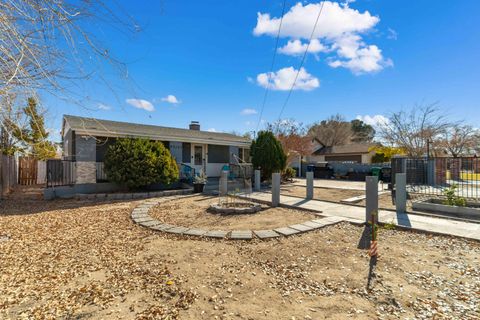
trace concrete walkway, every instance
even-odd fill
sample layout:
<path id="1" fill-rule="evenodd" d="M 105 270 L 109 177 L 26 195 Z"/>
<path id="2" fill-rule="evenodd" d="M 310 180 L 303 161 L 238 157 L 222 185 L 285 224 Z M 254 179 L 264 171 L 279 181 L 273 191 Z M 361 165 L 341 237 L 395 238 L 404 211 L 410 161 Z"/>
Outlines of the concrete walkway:
<path id="1" fill-rule="evenodd" d="M 350 190 L 354 190 L 365 191 L 366 185 L 364 181 L 349 181 L 345 180 L 323 179 L 314 179 L 314 187 L 328 188 L 337 189 Z M 306 178 L 295 178 L 293 181 L 293 185 L 300 186 L 306 186 Z M 387 190 L 388 184 L 379 183 L 378 185 L 379 191 Z"/>
<path id="2" fill-rule="evenodd" d="M 400 214 L 391 211 L 383 210 L 379 210 L 379 222 L 384 223 L 392 223 L 403 228 L 408 228 L 414 230 L 425 231 L 433 233 L 456 236 L 480 241 L 480 224 L 425 216 L 404 213 Z M 314 211 L 321 212 L 323 216 L 330 216 L 347 218 L 353 222 L 361 222 L 365 221 L 365 208 L 315 200 L 308 200 L 290 196 L 280 195 L 280 204 L 287 207 L 308 209 Z M 270 203 L 272 197 L 270 192 L 253 192 L 250 197 L 255 200 Z"/>

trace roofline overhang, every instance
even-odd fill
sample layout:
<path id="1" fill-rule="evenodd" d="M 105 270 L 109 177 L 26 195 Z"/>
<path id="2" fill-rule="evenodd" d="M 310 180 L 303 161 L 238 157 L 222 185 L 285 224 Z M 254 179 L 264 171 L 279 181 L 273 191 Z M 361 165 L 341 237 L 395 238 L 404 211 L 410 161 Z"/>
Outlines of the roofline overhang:
<path id="1" fill-rule="evenodd" d="M 109 132 L 98 130 L 91 129 L 85 130 L 79 129 L 75 129 L 76 135 L 81 135 L 101 137 L 124 138 L 132 137 L 141 138 L 146 138 L 154 140 L 163 141 L 172 141 L 194 143 L 220 145 L 234 146 L 246 148 L 246 147 L 250 147 L 250 142 L 233 141 L 217 139 L 190 138 L 175 136 L 160 135 L 150 136 L 146 136 L 141 134 L 131 133 L 125 133 Z"/>

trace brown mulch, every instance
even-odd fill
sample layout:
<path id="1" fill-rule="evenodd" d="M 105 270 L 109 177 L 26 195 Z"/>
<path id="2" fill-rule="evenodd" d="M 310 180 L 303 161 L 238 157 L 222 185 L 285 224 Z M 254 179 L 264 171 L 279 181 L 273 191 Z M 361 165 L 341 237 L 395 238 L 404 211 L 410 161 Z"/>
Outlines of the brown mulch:
<path id="1" fill-rule="evenodd" d="M 85 201 L 61 200 L 56 201 L 0 202 L 0 319 L 7 319 L 213 319 L 394 319 L 399 318 L 478 319 L 480 303 L 480 244 L 466 240 L 383 229 L 379 231 L 379 258 L 367 291 L 370 267 L 367 252 L 356 247 L 364 229 L 345 223 L 298 236 L 259 242 L 194 240 L 155 233 L 132 223 L 128 214 L 138 201 L 96 203 Z"/>

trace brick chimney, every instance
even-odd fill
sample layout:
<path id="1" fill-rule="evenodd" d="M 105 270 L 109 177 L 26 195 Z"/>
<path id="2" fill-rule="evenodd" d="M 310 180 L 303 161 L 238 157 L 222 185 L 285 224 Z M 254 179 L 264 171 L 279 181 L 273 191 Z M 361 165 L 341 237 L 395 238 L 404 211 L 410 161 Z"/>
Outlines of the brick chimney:
<path id="1" fill-rule="evenodd" d="M 200 125 L 198 121 L 191 121 L 190 126 L 189 124 L 189 129 L 192 130 L 194 130 L 199 131 L 200 129 Z"/>

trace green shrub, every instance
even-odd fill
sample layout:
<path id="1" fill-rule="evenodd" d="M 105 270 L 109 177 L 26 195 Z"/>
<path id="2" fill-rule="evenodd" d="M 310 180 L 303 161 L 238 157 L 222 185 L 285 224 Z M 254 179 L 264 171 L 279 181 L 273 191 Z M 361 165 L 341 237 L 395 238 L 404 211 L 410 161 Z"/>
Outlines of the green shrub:
<path id="1" fill-rule="evenodd" d="M 263 179 L 271 180 L 272 172 L 282 172 L 286 166 L 287 157 L 279 141 L 275 137 L 273 133 L 269 131 L 260 131 L 256 139 L 252 141 L 251 148 L 251 157 L 254 168 L 260 168 Z"/>
<path id="2" fill-rule="evenodd" d="M 384 153 L 377 152 L 372 156 L 371 161 L 373 163 L 383 163 L 388 162 L 387 158 Z"/>
<path id="3" fill-rule="evenodd" d="M 108 147 L 105 157 L 105 173 L 110 181 L 120 184 L 125 185 L 130 188 L 138 188 L 156 183 L 170 184 L 179 179 L 179 172 L 175 160 L 161 142 L 144 139 L 123 138 L 119 138 L 114 144 Z"/>
<path id="4" fill-rule="evenodd" d="M 282 178 L 285 181 L 289 181 L 294 180 L 292 179 L 296 177 L 296 170 L 294 168 L 288 167 L 283 171 Z"/>
<path id="5" fill-rule="evenodd" d="M 466 199 L 457 195 L 456 196 L 456 191 L 459 185 L 453 184 L 451 186 L 443 191 L 443 193 L 446 198 L 443 202 L 443 204 L 452 206 L 456 206 L 465 207 L 466 205 Z"/>

